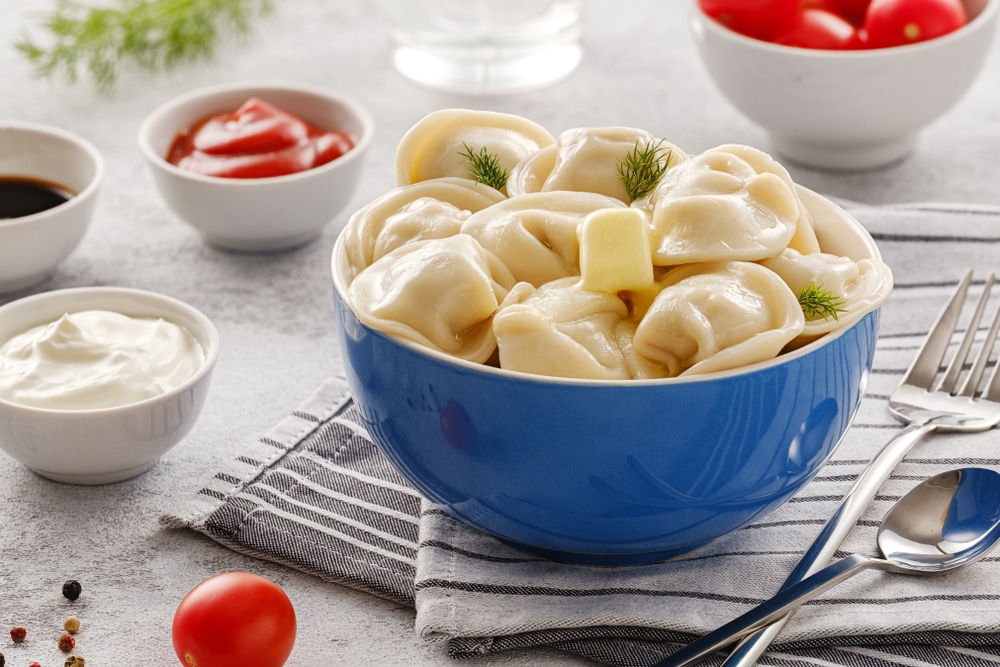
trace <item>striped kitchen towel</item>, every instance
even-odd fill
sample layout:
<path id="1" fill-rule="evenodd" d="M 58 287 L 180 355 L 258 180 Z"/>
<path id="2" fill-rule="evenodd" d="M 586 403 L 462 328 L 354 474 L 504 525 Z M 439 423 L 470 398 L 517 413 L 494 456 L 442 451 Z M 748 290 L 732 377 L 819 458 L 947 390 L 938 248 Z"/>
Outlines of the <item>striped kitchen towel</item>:
<path id="1" fill-rule="evenodd" d="M 342 378 L 331 380 L 164 521 L 165 525 L 193 527 L 231 548 L 311 572 L 323 578 L 417 607 L 417 630 L 428 640 L 447 640 L 451 656 L 460 658 L 537 645 L 560 649 L 607 664 L 645 667 L 689 640 L 737 616 L 772 595 L 868 461 L 901 426 L 886 411 L 886 401 L 912 359 L 934 317 L 965 268 L 976 268 L 979 286 L 989 269 L 1000 268 L 1000 208 L 932 205 L 867 207 L 845 204 L 872 232 L 895 275 L 896 289 L 884 308 L 875 363 L 858 416 L 831 461 L 805 489 L 770 515 L 686 557 L 655 565 L 603 568 L 559 564 L 521 552 L 450 517 L 443 509 L 422 500 L 388 463 L 366 433 Z M 934 578 L 867 572 L 804 606 L 759 664 L 777 666 L 1000 665 L 1000 556 L 992 556 L 969 568 Z M 843 553 L 876 554 L 875 530 L 886 509 L 918 481 L 942 471 L 968 465 L 1000 468 L 1000 450 L 995 432 L 972 434 L 931 434 L 896 471 L 845 543 Z"/>

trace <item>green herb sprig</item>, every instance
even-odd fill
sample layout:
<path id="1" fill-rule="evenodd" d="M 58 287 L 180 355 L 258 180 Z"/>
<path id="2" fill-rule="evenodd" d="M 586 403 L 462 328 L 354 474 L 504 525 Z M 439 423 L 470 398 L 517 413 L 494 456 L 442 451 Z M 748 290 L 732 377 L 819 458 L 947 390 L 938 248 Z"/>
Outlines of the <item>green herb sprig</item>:
<path id="1" fill-rule="evenodd" d="M 14 45 L 34 66 L 41 76 L 52 77 L 61 73 L 71 82 L 77 81 L 80 70 L 87 69 L 99 89 L 106 92 L 113 88 L 123 67 L 130 63 L 154 71 L 172 68 L 182 62 L 208 58 L 213 55 L 222 31 L 229 30 L 241 37 L 251 35 L 254 16 L 270 12 L 272 0 L 120 0 L 113 6 L 99 7 L 68 0 L 58 0 L 56 7 L 41 23 L 48 36 L 44 43 L 37 42 L 26 32 Z"/>
<path id="2" fill-rule="evenodd" d="M 501 162 L 498 156 L 490 153 L 484 145 L 477 154 L 468 144 L 464 143 L 465 152 L 458 152 L 468 165 L 468 171 L 471 177 L 476 181 L 498 190 L 503 190 L 510 176 L 510 172 Z"/>
<path id="3" fill-rule="evenodd" d="M 632 201 L 642 198 L 652 192 L 659 180 L 668 168 L 672 153 L 670 149 L 664 145 L 662 138 L 659 142 L 642 144 L 637 140 L 633 148 L 618 164 L 618 175 Z"/>
<path id="4" fill-rule="evenodd" d="M 807 320 L 811 321 L 821 319 L 827 320 L 832 319 L 839 320 L 839 314 L 848 311 L 843 308 L 845 304 L 843 300 L 814 282 L 802 290 L 798 296 L 798 301 Z"/>

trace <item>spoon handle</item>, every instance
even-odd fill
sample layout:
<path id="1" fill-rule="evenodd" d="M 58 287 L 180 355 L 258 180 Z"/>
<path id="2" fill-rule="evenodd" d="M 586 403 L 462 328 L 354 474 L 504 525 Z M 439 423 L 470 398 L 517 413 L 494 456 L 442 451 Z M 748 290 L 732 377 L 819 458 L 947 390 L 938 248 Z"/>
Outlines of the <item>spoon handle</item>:
<path id="1" fill-rule="evenodd" d="M 722 648 L 743 636 L 758 629 L 783 616 L 790 610 L 817 596 L 863 570 L 871 568 L 892 568 L 891 562 L 859 555 L 850 555 L 780 592 L 774 597 L 679 650 L 657 663 L 652 667 L 684 667 Z"/>
<path id="2" fill-rule="evenodd" d="M 894 469 L 919 440 L 938 426 L 931 420 L 917 420 L 891 439 L 872 459 L 842 500 L 836 511 L 829 519 L 783 584 L 782 590 L 792 585 L 818 570 L 827 563 L 846 538 Z M 752 667 L 775 639 L 788 620 L 787 616 L 775 620 L 741 642 L 726 659 L 722 667 Z"/>

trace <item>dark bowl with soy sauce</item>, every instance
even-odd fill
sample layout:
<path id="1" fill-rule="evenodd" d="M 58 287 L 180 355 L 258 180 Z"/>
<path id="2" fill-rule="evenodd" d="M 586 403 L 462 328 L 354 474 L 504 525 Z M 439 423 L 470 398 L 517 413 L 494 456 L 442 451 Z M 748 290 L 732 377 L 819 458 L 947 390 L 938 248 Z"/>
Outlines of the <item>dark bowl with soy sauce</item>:
<path id="1" fill-rule="evenodd" d="M 89 141 L 62 129 L 30 122 L 0 121 L 0 293 L 27 288 L 48 278 L 60 263 L 76 249 L 89 227 L 104 171 L 103 158 Z"/>

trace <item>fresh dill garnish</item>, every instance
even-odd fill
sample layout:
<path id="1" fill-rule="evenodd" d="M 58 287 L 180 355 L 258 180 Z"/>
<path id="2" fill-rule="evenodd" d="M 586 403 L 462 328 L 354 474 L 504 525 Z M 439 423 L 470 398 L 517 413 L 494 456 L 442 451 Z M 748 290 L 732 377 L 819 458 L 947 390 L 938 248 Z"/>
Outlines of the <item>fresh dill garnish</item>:
<path id="1" fill-rule="evenodd" d="M 830 291 L 824 290 L 822 285 L 817 285 L 814 281 L 798 294 L 798 300 L 806 319 L 810 321 L 821 319 L 827 320 L 832 319 L 839 320 L 839 314 L 848 311 L 841 307 L 845 305 L 843 300 L 835 295 Z"/>
<path id="2" fill-rule="evenodd" d="M 468 166 L 468 171 L 471 177 L 476 181 L 498 190 L 502 190 L 505 186 L 510 175 L 509 171 L 495 154 L 491 154 L 485 146 L 481 147 L 478 154 L 467 144 L 462 142 L 466 152 L 459 152 L 460 156 L 464 158 Z"/>
<path id="3" fill-rule="evenodd" d="M 34 65 L 40 76 L 51 77 L 61 72 L 71 83 L 76 81 L 81 69 L 87 69 L 98 87 L 105 92 L 113 88 L 124 65 L 128 62 L 153 71 L 168 69 L 182 62 L 212 57 L 222 30 L 227 29 L 244 38 L 252 33 L 252 20 L 256 14 L 267 13 L 271 8 L 271 0 L 118 0 L 114 6 L 101 7 L 69 0 L 58 0 L 55 9 L 42 20 L 42 26 L 48 34 L 44 42 L 35 41 L 26 31 L 14 46 Z"/>
<path id="4" fill-rule="evenodd" d="M 617 172 L 632 202 L 648 195 L 668 168 L 671 156 L 671 150 L 663 145 L 664 139 L 656 143 L 647 143 L 643 145 L 637 140 L 634 148 L 618 163 Z"/>

